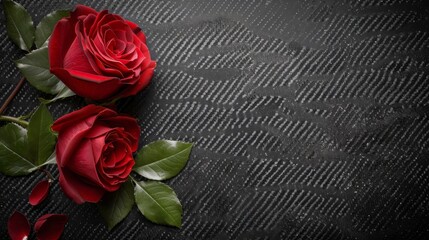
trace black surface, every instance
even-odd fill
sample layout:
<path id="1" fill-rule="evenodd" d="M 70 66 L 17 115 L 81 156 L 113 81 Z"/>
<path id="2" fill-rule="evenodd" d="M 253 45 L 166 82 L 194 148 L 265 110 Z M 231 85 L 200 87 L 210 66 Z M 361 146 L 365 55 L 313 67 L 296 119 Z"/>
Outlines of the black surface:
<path id="1" fill-rule="evenodd" d="M 143 129 L 140 145 L 162 138 L 193 141 L 196 145 L 188 165 L 179 176 L 168 182 L 176 191 L 184 207 L 183 226 L 180 230 L 151 224 L 134 209 L 127 219 L 109 233 L 93 205 L 77 205 L 66 198 L 55 183 L 48 201 L 34 209 L 26 201 L 32 187 L 43 175 L 35 173 L 29 177 L 15 178 L 0 176 L 1 199 L 0 234 L 6 238 L 6 220 L 15 208 L 25 212 L 33 222 L 41 215 L 47 213 L 66 213 L 71 218 L 61 239 L 388 239 L 429 239 L 429 29 L 429 10 L 427 1 L 398 0 L 302 1 L 196 1 L 162 1 L 158 0 L 130 1 L 94 1 L 79 1 L 99 10 L 106 8 L 138 23 L 146 32 L 149 46 L 158 66 L 153 82 L 146 91 L 122 103 L 123 111 L 137 116 Z M 20 77 L 12 61 L 23 55 L 6 37 L 3 12 L 1 16 L 1 58 L 0 102 L 4 101 Z M 27 84 L 5 113 L 15 116 L 27 113 L 37 106 L 38 93 Z M 42 16 L 55 9 L 73 7 L 77 2 L 19 0 L 39 22 Z M 49 107 L 56 118 L 85 104 L 76 97 Z"/>

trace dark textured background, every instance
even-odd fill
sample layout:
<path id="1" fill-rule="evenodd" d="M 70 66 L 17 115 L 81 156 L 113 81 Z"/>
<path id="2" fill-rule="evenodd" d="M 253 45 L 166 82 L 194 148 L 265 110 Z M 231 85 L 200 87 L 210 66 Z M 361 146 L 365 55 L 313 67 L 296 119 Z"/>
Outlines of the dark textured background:
<path id="1" fill-rule="evenodd" d="M 6 220 L 15 208 L 27 214 L 32 222 L 44 213 L 66 213 L 70 218 L 62 239 L 390 239 L 429 239 L 429 9 L 427 0 L 271 1 L 214 0 L 210 1 L 139 0 L 129 1 L 94 1 L 78 1 L 100 10 L 106 8 L 138 23 L 145 30 L 152 54 L 159 64 L 151 85 L 146 91 L 122 103 L 123 111 L 137 116 L 143 129 L 140 145 L 163 138 L 196 142 L 189 164 L 179 176 L 168 182 L 176 191 L 184 207 L 183 226 L 181 230 L 152 224 L 134 209 L 127 219 L 111 232 L 104 226 L 95 206 L 89 204 L 78 206 L 66 198 L 55 183 L 48 200 L 41 206 L 33 208 L 27 203 L 27 197 L 35 183 L 43 177 L 40 173 L 20 178 L 0 176 L 1 200 L 0 204 L 1 236 L 6 238 Z M 20 77 L 12 61 L 23 55 L 6 37 L 3 12 L 1 14 L 0 36 L 1 54 L 0 102 L 4 101 Z M 6 113 L 15 116 L 28 113 L 37 106 L 38 93 L 27 84 L 12 103 Z M 54 9 L 73 7 L 77 2 L 20 0 L 37 21 Z M 50 109 L 56 118 L 85 104 L 75 96 L 70 100 L 50 105 Z"/>

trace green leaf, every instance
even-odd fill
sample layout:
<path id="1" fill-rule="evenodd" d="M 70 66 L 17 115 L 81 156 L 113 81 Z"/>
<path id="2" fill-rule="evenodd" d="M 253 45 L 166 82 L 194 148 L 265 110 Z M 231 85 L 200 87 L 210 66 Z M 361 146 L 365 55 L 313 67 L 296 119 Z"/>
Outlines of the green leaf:
<path id="1" fill-rule="evenodd" d="M 37 166 L 39 168 L 43 166 L 49 165 L 51 164 L 53 165 L 57 164 L 56 159 L 56 151 L 53 151 L 52 153 L 46 161 L 42 164 Z"/>
<path id="2" fill-rule="evenodd" d="M 16 176 L 25 175 L 37 169 L 35 165 L 31 161 L 28 154 L 28 148 L 27 130 L 13 123 L 10 123 L 0 128 L 0 172 L 6 175 L 12 176 Z"/>
<path id="3" fill-rule="evenodd" d="M 39 48 L 43 46 L 48 40 L 57 22 L 64 17 L 65 17 L 69 16 L 70 12 L 71 11 L 65 10 L 59 10 L 52 12 L 43 18 L 39 24 L 37 25 L 35 33 L 35 44 L 37 48 Z"/>
<path id="4" fill-rule="evenodd" d="M 192 143 L 180 142 L 181 141 L 160 140 L 151 143 L 143 147 L 139 152 L 136 159 L 136 163 L 134 167 L 134 171 L 143 176 L 149 179 L 156 180 L 164 180 L 176 176 L 185 166 L 189 158 L 192 147 Z"/>
<path id="5" fill-rule="evenodd" d="M 123 220 L 129 213 L 134 205 L 133 186 L 130 179 L 122 184 L 119 190 L 110 193 L 106 193 L 102 201 L 99 202 L 98 205 L 99 210 L 107 225 L 110 230 L 117 224 Z"/>
<path id="6" fill-rule="evenodd" d="M 40 101 L 45 104 L 49 104 L 58 100 L 70 97 L 75 95 L 75 93 L 68 88 L 68 87 L 64 85 L 64 87 L 55 97 L 51 99 L 47 99 L 39 98 Z"/>
<path id="7" fill-rule="evenodd" d="M 181 218 L 182 212 L 182 207 L 179 200 L 176 195 L 174 191 L 168 186 L 160 182 L 150 181 L 146 182 L 135 182 L 136 184 L 134 192 L 136 203 L 139 209 L 144 216 L 151 221 L 155 223 L 173 226 L 180 228 L 182 220 Z"/>
<path id="8" fill-rule="evenodd" d="M 36 165 L 40 165 L 47 161 L 50 156 L 54 150 L 56 139 L 55 135 L 51 131 L 51 126 L 53 122 L 53 119 L 46 105 L 41 104 L 32 116 L 29 122 L 28 130 L 29 156 L 35 161 L 33 161 Z"/>
<path id="9" fill-rule="evenodd" d="M 56 94 L 63 90 L 65 86 L 56 76 L 50 73 L 50 69 L 48 53 L 48 47 L 44 47 L 33 51 L 22 58 L 16 61 L 17 66 L 32 86 L 41 91 L 50 94 Z"/>
<path id="10" fill-rule="evenodd" d="M 11 0 L 3 0 L 3 6 L 6 18 L 6 23 L 7 31 L 8 35 L 15 44 L 23 50 L 28 51 L 32 48 L 34 37 L 35 29 L 33 25 L 33 22 L 31 17 L 25 8 L 21 5 Z"/>

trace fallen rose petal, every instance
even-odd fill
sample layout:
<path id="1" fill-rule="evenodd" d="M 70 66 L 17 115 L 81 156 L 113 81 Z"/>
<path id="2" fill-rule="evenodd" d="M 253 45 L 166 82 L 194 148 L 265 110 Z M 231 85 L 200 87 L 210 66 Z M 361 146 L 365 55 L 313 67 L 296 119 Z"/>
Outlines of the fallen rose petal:
<path id="1" fill-rule="evenodd" d="M 9 235 L 12 240 L 21 240 L 26 239 L 29 235 L 31 228 L 29 223 L 26 217 L 21 213 L 17 211 L 15 211 L 10 217 L 8 221 L 8 231 Z"/>
<path id="2" fill-rule="evenodd" d="M 65 225 L 67 222 L 68 218 L 66 215 L 60 214 L 48 214 L 41 216 L 36 222 L 34 228 L 36 235 L 39 240 L 54 240 L 59 239 L 64 229 Z"/>
<path id="3" fill-rule="evenodd" d="M 34 187 L 29 197 L 29 203 L 33 206 L 35 206 L 39 204 L 48 196 L 50 184 L 49 180 L 42 180 Z"/>

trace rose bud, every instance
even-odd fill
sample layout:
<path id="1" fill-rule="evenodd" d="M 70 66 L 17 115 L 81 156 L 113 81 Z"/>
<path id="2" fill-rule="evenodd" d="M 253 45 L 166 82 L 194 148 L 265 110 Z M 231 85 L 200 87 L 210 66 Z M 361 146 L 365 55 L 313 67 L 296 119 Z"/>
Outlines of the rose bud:
<path id="1" fill-rule="evenodd" d="M 30 194 L 29 199 L 29 203 L 33 206 L 35 206 L 39 204 L 47 197 L 49 192 L 50 182 L 50 181 L 46 179 L 41 181 L 35 186 Z"/>
<path id="2" fill-rule="evenodd" d="M 139 137 L 140 133 L 140 129 L 135 118 L 119 114 L 112 110 L 104 107 L 93 105 L 89 105 L 81 109 L 65 115 L 55 121 L 52 127 L 54 131 L 58 132 L 58 141 L 56 147 L 56 159 L 60 175 L 59 180 L 60 185 L 67 196 L 79 204 L 86 202 L 98 202 L 106 191 L 111 192 L 118 190 L 121 184 L 126 181 L 131 171 L 134 164 L 133 153 L 137 150 Z"/>
<path id="3" fill-rule="evenodd" d="M 34 229 L 36 233 L 37 239 L 42 240 L 55 240 L 59 239 L 64 229 L 68 219 L 66 215 L 60 214 L 47 214 L 42 216 L 35 222 Z"/>
<path id="4" fill-rule="evenodd" d="M 9 237 L 13 240 L 20 240 L 27 239 L 29 235 L 31 228 L 29 223 L 26 217 L 21 213 L 17 211 L 15 211 L 10 217 L 7 224 Z"/>
<path id="5" fill-rule="evenodd" d="M 49 41 L 49 51 L 50 71 L 55 75 L 68 87 L 78 95 L 96 101 L 109 101 L 136 94 L 148 85 L 153 75 L 156 62 L 152 60 L 146 42 L 146 36 L 135 23 L 125 20 L 119 15 L 111 14 L 106 10 L 98 12 L 91 8 L 79 4 L 69 17 L 61 19 L 56 25 Z"/>

